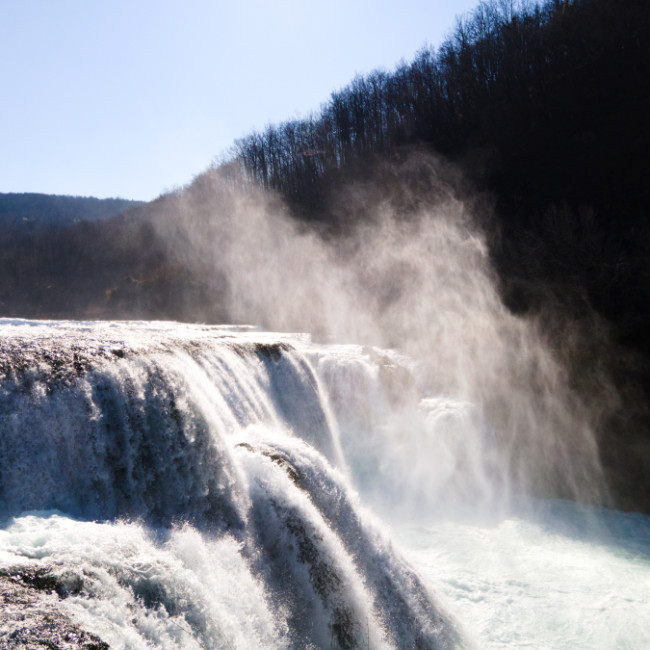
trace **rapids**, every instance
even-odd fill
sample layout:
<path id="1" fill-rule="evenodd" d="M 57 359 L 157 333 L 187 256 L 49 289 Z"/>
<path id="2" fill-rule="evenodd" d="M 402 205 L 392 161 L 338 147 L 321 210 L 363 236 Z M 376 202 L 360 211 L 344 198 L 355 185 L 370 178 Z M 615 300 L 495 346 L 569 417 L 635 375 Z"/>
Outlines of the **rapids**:
<path id="1" fill-rule="evenodd" d="M 33 610 L 57 611 L 113 648 L 642 648 L 650 644 L 646 622 L 650 593 L 650 518 L 511 495 L 497 436 L 477 404 L 428 391 L 417 363 L 397 352 L 354 345 L 315 344 L 308 335 L 267 333 L 248 328 L 181 325 L 176 323 L 4 321 L 0 325 L 0 575 L 38 591 L 38 600 L 27 608 L 6 601 L 0 624 L 1 647 L 25 647 Z"/>

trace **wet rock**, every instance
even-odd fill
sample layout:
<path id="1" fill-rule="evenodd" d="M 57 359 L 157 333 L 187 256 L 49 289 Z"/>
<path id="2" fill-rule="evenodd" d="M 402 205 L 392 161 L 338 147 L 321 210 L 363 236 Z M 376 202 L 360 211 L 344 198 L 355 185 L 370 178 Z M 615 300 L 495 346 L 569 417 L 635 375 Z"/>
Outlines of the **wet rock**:
<path id="1" fill-rule="evenodd" d="M 0 570 L 0 649 L 5 650 L 42 650 L 46 648 L 53 650 L 108 650 L 110 646 L 95 635 L 83 629 L 62 612 L 59 605 L 61 598 L 70 593 L 67 583 L 44 568 L 27 566 Z"/>
<path id="2" fill-rule="evenodd" d="M 237 446 L 245 449 L 253 453 L 258 453 L 268 458 L 274 463 L 281 467 L 287 474 L 292 481 L 296 486 L 300 487 L 300 475 L 298 471 L 285 455 L 269 447 L 254 447 L 248 443 L 239 443 Z"/>

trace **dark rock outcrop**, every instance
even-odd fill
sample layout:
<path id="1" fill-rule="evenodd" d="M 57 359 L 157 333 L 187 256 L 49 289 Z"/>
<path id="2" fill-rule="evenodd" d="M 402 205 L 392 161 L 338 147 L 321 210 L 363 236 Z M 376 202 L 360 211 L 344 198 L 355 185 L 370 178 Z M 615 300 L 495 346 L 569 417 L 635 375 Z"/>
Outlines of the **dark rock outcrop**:
<path id="1" fill-rule="evenodd" d="M 0 570 L 0 649 L 5 650 L 42 650 L 46 648 L 53 650 L 108 650 L 110 646 L 95 635 L 83 629 L 62 612 L 58 605 L 61 599 L 71 594 L 71 587 L 45 568 L 28 566 L 22 566 Z"/>

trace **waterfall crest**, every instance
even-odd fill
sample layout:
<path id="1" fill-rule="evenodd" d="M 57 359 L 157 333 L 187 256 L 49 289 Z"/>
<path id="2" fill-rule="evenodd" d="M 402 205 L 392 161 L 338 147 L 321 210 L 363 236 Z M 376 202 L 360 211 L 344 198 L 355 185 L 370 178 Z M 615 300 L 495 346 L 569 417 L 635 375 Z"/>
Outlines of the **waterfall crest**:
<path id="1" fill-rule="evenodd" d="M 178 647 L 449 648 L 463 645 L 459 626 L 394 548 L 380 522 L 361 505 L 360 494 L 376 492 L 381 481 L 394 480 L 397 496 L 410 486 L 397 484 L 399 463 L 387 440 L 398 430 L 393 422 L 388 435 L 372 440 L 370 423 L 386 416 L 384 398 L 397 407 L 396 380 L 411 382 L 415 405 L 422 402 L 410 370 L 393 356 L 361 348 L 314 346 L 307 337 L 261 333 L 248 329 L 204 327 L 159 323 L 52 323 L 3 321 L 0 366 L 0 513 L 5 524 L 0 533 L 3 565 L 44 572 L 67 613 L 113 647 Z M 350 403 L 356 389 L 376 394 L 374 400 Z M 419 413 L 424 431 L 439 405 Z M 392 452 L 397 463 L 392 475 L 386 461 Z M 413 404 L 394 410 L 404 415 Z M 378 480 L 368 480 L 374 465 Z M 349 373 L 365 373 L 364 382 Z"/>

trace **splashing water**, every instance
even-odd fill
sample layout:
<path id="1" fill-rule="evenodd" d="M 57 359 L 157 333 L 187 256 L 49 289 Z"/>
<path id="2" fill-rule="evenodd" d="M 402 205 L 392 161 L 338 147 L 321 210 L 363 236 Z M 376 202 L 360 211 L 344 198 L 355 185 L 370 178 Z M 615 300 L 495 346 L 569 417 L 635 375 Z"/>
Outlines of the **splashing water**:
<path id="1" fill-rule="evenodd" d="M 3 322 L 0 358 L 0 575 L 25 582 L 27 573 L 49 576 L 37 606 L 18 612 L 8 606 L 0 624 L 0 639 L 8 648 L 25 631 L 33 608 L 54 607 L 115 648 L 450 648 L 454 647 L 643 648 L 650 642 L 643 621 L 650 591 L 650 519 L 579 506 L 565 501 L 536 501 L 514 491 L 502 442 L 476 403 L 429 391 L 419 364 L 393 351 L 352 345 L 315 345 L 306 335 L 270 334 L 246 328 L 219 328 L 160 323 Z"/>

